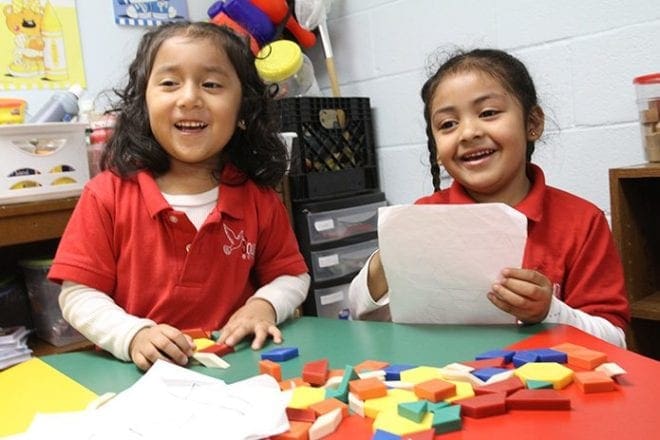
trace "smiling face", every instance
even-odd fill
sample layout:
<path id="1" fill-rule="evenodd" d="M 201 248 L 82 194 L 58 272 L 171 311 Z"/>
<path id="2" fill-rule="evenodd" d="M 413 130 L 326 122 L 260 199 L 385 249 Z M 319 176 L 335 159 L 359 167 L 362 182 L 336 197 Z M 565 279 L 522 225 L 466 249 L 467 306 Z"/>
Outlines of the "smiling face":
<path id="1" fill-rule="evenodd" d="M 155 138 L 170 157 L 170 173 L 176 173 L 181 170 L 199 169 L 203 174 L 217 169 L 220 154 L 236 130 L 242 95 L 241 83 L 226 53 L 210 39 L 195 39 L 181 35 L 172 37 L 164 41 L 156 54 L 146 89 L 146 100 L 151 130 Z"/>
<path id="2" fill-rule="evenodd" d="M 526 174 L 526 152 L 528 140 L 536 140 L 540 135 L 531 124 L 526 123 L 520 103 L 494 78 L 481 72 L 468 70 L 448 75 L 438 84 L 430 104 L 432 134 L 436 144 L 437 160 L 456 181 L 460 183 L 477 202 L 499 202 L 515 205 L 527 194 L 530 184 Z"/>

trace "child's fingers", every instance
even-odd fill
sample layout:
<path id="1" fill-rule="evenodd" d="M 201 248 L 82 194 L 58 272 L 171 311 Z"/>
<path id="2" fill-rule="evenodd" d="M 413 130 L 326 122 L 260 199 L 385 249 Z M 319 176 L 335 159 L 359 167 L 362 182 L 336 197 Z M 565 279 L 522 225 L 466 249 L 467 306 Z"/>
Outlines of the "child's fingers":
<path id="1" fill-rule="evenodd" d="M 269 322 L 263 322 L 255 325 L 255 337 L 252 344 L 252 349 L 260 349 L 264 344 L 269 335 L 272 336 L 274 342 L 278 344 L 282 343 L 282 338 L 281 331 L 277 327 L 277 326 Z"/>

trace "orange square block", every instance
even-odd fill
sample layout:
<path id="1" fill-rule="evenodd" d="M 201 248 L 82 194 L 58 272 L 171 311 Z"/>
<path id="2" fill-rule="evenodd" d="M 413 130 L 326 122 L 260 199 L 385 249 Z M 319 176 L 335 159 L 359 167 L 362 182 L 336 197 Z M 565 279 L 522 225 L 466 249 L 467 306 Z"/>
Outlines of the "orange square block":
<path id="1" fill-rule="evenodd" d="M 430 380 L 419 383 L 414 386 L 414 392 L 417 397 L 436 403 L 447 398 L 454 396 L 456 393 L 456 385 L 452 383 L 439 379 L 430 379 Z"/>
<path id="2" fill-rule="evenodd" d="M 285 380 L 279 382 L 280 389 L 283 391 L 287 390 L 292 389 L 299 386 L 309 386 L 309 383 L 305 382 L 301 377 L 297 377 Z"/>
<path id="3" fill-rule="evenodd" d="M 289 430 L 281 434 L 272 437 L 272 440 L 308 440 L 308 432 L 312 424 L 312 423 L 296 421 L 289 421 L 290 426 Z"/>
<path id="4" fill-rule="evenodd" d="M 349 409 L 347 404 L 337 399 L 333 398 L 329 398 L 322 401 L 309 406 L 309 408 L 315 412 L 318 417 L 329 412 L 337 408 L 340 408 L 342 412 L 342 418 L 345 418 L 349 416 Z"/>
<path id="5" fill-rule="evenodd" d="M 589 393 L 611 391 L 615 389 L 615 383 L 608 375 L 600 371 L 584 371 L 574 373 L 574 380 L 580 390 L 584 393 Z"/>
<path id="6" fill-rule="evenodd" d="M 360 400 L 364 400 L 386 396 L 387 394 L 387 388 L 385 383 L 376 378 L 369 378 L 365 379 L 358 379 L 349 382 L 349 391 L 357 396 Z"/>
<path id="7" fill-rule="evenodd" d="M 266 374 L 271 376 L 279 382 L 282 380 L 281 369 L 281 365 L 278 363 L 267 359 L 259 361 L 259 370 L 260 374 Z"/>
<path id="8" fill-rule="evenodd" d="M 573 351 L 567 354 L 567 361 L 568 365 L 588 370 L 592 370 L 601 364 L 607 361 L 607 355 L 601 352 L 584 348 L 586 349 Z"/>
<path id="9" fill-rule="evenodd" d="M 354 366 L 354 371 L 357 373 L 368 371 L 382 370 L 388 366 L 389 366 L 389 363 L 381 361 L 373 360 L 366 360 Z"/>

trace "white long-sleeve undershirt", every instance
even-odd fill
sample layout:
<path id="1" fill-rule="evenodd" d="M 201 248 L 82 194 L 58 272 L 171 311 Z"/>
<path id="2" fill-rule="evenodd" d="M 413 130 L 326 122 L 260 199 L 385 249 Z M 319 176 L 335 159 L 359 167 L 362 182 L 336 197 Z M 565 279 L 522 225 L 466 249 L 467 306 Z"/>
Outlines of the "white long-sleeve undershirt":
<path id="1" fill-rule="evenodd" d="M 63 316 L 70 324 L 89 340 L 101 348 L 111 353 L 120 360 L 130 361 L 129 347 L 132 340 L 137 332 L 143 328 L 156 325 L 154 321 L 132 315 L 116 304 L 110 296 L 102 292 L 84 285 L 64 281 L 59 298 Z M 274 307 L 278 324 L 292 316 L 295 310 L 305 300 L 310 283 L 310 277 L 307 273 L 296 276 L 281 276 L 257 290 L 251 299 L 258 298 L 266 300 Z"/>

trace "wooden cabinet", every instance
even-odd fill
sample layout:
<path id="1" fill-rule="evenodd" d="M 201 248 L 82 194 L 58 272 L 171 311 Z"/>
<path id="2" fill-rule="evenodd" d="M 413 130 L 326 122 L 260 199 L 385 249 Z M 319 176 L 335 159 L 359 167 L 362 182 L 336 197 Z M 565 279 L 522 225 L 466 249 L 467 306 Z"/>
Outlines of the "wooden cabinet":
<path id="1" fill-rule="evenodd" d="M 613 234 L 622 258 L 627 289 L 631 306 L 632 321 L 627 335 L 629 348 L 652 358 L 660 360 L 660 163 L 648 163 L 641 165 L 610 169 L 609 174 Z"/>

